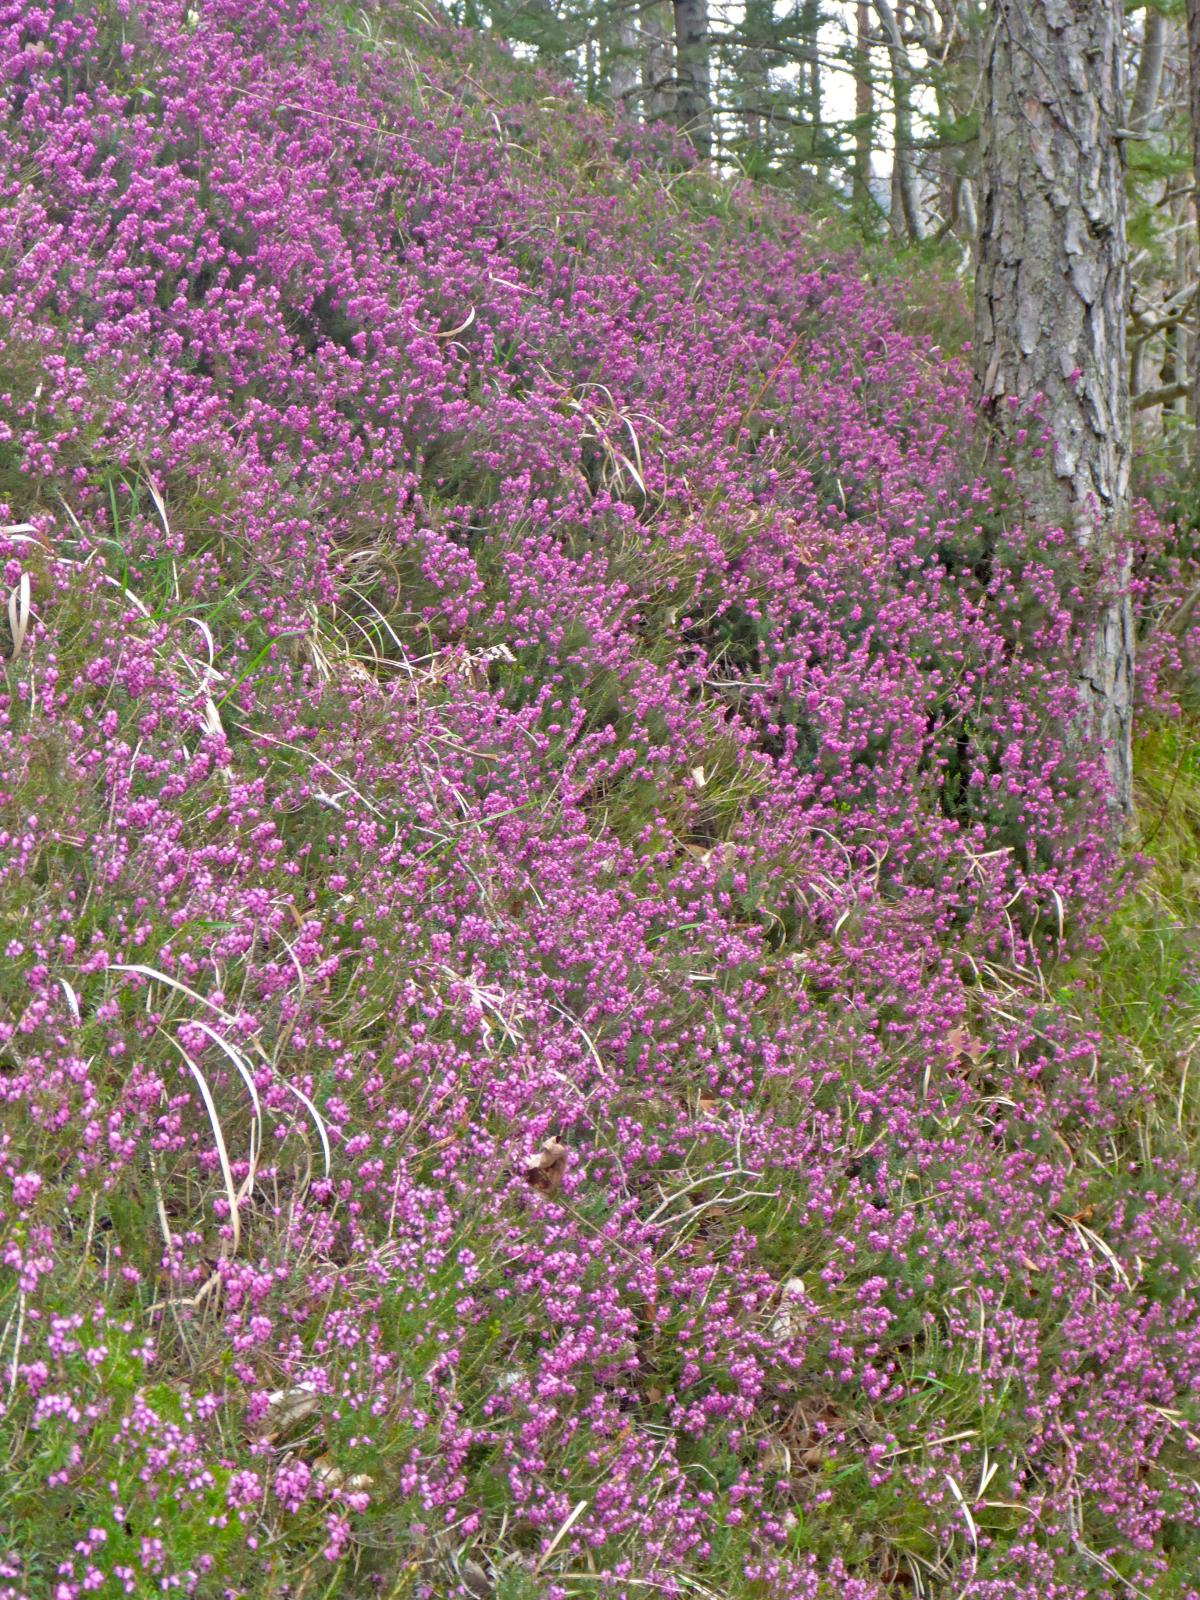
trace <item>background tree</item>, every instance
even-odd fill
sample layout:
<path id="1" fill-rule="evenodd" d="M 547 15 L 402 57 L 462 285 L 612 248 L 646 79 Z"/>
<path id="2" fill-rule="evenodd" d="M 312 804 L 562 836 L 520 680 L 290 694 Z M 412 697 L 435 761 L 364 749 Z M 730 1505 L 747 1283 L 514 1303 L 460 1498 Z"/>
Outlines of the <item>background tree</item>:
<path id="1" fill-rule="evenodd" d="M 1122 9 L 1119 0 L 1051 0 L 1036 6 L 1021 0 L 993 0 L 993 22 L 986 64 L 981 123 L 979 250 L 975 304 L 977 376 L 996 429 L 1021 462 L 1028 496 L 1041 519 L 1068 529 L 1095 572 L 1116 559 L 1114 594 L 1100 603 L 1097 634 L 1079 673 L 1086 734 L 1103 749 L 1118 808 L 1129 811 L 1132 791 L 1130 740 L 1133 637 L 1125 560 L 1117 555 L 1128 528 L 1130 461 L 1128 378 L 1125 357 L 1125 321 L 1128 292 L 1125 195 L 1120 140 L 1126 113 L 1122 93 Z M 1033 407 L 1043 416 L 1050 446 L 1040 459 L 1019 447 Z"/>
<path id="2" fill-rule="evenodd" d="M 676 72 L 675 119 L 692 143 L 700 159 L 706 159 L 711 152 L 712 142 L 710 96 L 709 25 L 707 0 L 674 0 Z"/>
<path id="3" fill-rule="evenodd" d="M 913 241 L 922 241 L 926 233 L 923 204 L 914 161 L 913 116 L 913 72 L 908 50 L 905 45 L 902 25 L 907 19 L 902 0 L 897 9 L 887 0 L 874 0 L 890 64 L 893 107 L 893 227 Z"/>
<path id="4" fill-rule="evenodd" d="M 583 92 L 645 122 L 665 121 L 692 131 L 694 153 L 711 157 L 716 171 L 738 172 L 792 194 L 805 212 L 841 215 L 853 232 L 876 244 L 885 230 L 897 246 L 920 251 L 923 263 L 971 282 L 976 271 L 980 120 L 991 11 L 987 0 L 738 0 L 619 0 L 446 0 L 452 20 L 495 29 L 515 47 L 572 76 Z M 1129 375 L 1143 490 L 1168 480 L 1191 505 L 1184 518 L 1200 526 L 1200 488 L 1179 476 L 1188 469 L 1200 406 L 1200 365 L 1196 289 L 1200 268 L 1194 171 L 1198 159 L 1190 106 L 1190 64 L 1200 56 L 1200 0 L 1126 0 L 1120 20 L 1126 104 L 1122 119 L 1131 286 L 1128 327 Z M 1062 0 L 1023 0 L 1034 20 L 1059 17 Z"/>
<path id="5" fill-rule="evenodd" d="M 652 0 L 640 12 L 642 49 L 643 103 L 646 121 L 668 120 L 674 116 L 674 87 L 673 14 L 666 0 Z"/>
<path id="6" fill-rule="evenodd" d="M 642 94 L 643 79 L 638 15 L 635 6 L 629 5 L 619 10 L 612 39 L 604 41 L 610 53 L 609 75 L 612 98 L 621 109 L 628 113 L 636 113 Z"/>
<path id="7" fill-rule="evenodd" d="M 1193 184 L 1200 182 L 1200 0 L 1186 0 L 1186 46 L 1188 65 L 1189 102 Z M 1200 364 L 1195 353 L 1200 347 L 1200 340 L 1193 338 L 1193 355 L 1190 370 L 1190 387 L 1193 420 L 1200 418 Z M 1194 308 L 1196 300 L 1196 289 L 1185 285 L 1183 292 L 1188 293 L 1188 306 Z M 1195 207 L 1198 224 L 1200 222 L 1200 207 Z M 1196 196 L 1193 186 L 1193 202 Z"/>
<path id="8" fill-rule="evenodd" d="M 868 0 L 857 0 L 855 11 L 854 61 L 855 111 L 852 197 L 854 214 L 863 228 L 868 227 L 872 204 L 870 181 L 875 109 L 870 50 L 870 8 Z"/>

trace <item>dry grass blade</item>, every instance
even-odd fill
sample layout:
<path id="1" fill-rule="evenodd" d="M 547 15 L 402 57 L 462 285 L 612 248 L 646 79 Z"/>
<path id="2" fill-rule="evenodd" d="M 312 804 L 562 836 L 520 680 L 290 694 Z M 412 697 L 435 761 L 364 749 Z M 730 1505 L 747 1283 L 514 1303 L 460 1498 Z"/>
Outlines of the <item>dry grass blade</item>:
<path id="1" fill-rule="evenodd" d="M 211 1127 L 230 1210 L 230 1224 L 231 1238 L 222 1243 L 222 1256 L 228 1258 L 236 1254 L 240 1241 L 240 1223 L 238 1199 L 222 1126 L 212 1094 L 206 1079 L 183 1045 L 167 1033 L 167 1038 L 182 1057 L 197 1083 Z"/>
<path id="2" fill-rule="evenodd" d="M 978 1557 L 978 1530 L 972 1513 L 962 1490 L 954 1476 L 947 1473 L 945 1479 L 961 1512 L 969 1533 L 972 1547 L 973 1564 L 977 1563 Z"/>
<path id="3" fill-rule="evenodd" d="M 1063 1225 L 1073 1229 L 1085 1251 L 1090 1255 L 1095 1250 L 1103 1259 L 1125 1289 L 1131 1292 L 1133 1285 L 1124 1266 L 1109 1245 L 1100 1235 L 1077 1218 L 1054 1211 L 1053 1216 Z"/>
<path id="4" fill-rule="evenodd" d="M 173 1236 L 166 1208 L 162 1185 L 154 1150 L 148 1151 L 152 1186 L 155 1202 L 156 1214 L 166 1253 L 164 1260 L 169 1263 L 174 1249 Z"/>
<path id="5" fill-rule="evenodd" d="M 435 337 L 442 340 L 452 339 L 470 328 L 476 319 L 476 311 L 473 305 L 469 310 L 465 319 L 455 327 L 449 330 L 438 332 Z"/>
<path id="6" fill-rule="evenodd" d="M 210 695 L 206 695 L 204 700 L 201 720 L 206 732 L 212 736 L 224 740 L 225 734 L 217 706 Z"/>
<path id="7" fill-rule="evenodd" d="M 75 1027 L 81 1026 L 81 1013 L 77 995 L 73 987 L 65 977 L 60 977 L 58 981 L 66 999 Z"/>
<path id="8" fill-rule="evenodd" d="M 548 1547 L 538 1559 L 535 1566 L 535 1571 L 541 1571 L 549 1561 L 562 1541 L 587 1508 L 589 1501 L 585 1499 L 578 1502 L 573 1508 L 557 1531 Z"/>
<path id="9" fill-rule="evenodd" d="M 197 1003 L 207 1007 L 227 1023 L 233 1023 L 235 1018 L 185 984 L 156 968 L 145 964 L 110 963 L 110 970 L 132 973 L 164 984 Z M 327 1176 L 332 1170 L 331 1147 L 326 1127 L 320 1114 L 310 1098 L 284 1077 L 278 1080 L 309 1112 L 321 1143 Z M 195 1023 L 221 1044 L 223 1048 L 228 1048 L 222 1040 L 202 1023 Z M 258 1103 L 255 1095 L 256 1108 Z"/>
<path id="10" fill-rule="evenodd" d="M 20 579 L 10 594 L 8 602 L 8 619 L 13 642 L 11 660 L 16 660 L 20 655 L 26 638 L 31 610 L 31 585 L 28 573 L 22 573 Z"/>
<path id="11" fill-rule="evenodd" d="M 239 1201 L 247 1196 L 253 1187 L 263 1140 L 263 1122 L 262 1111 L 257 1089 L 247 1061 L 233 1046 L 205 1022 L 197 1021 L 194 1025 L 207 1035 L 230 1060 L 247 1088 L 253 1108 L 253 1114 L 247 1175 L 238 1192 Z"/>
<path id="12" fill-rule="evenodd" d="M 133 963 L 110 963 L 108 970 L 126 972 L 138 975 L 164 984 L 199 1004 L 207 1007 L 228 1023 L 235 1020 L 231 1015 L 187 985 L 156 968 L 147 964 Z"/>
<path id="13" fill-rule="evenodd" d="M 207 669 L 209 676 L 219 680 L 224 676 L 215 669 L 216 647 L 215 642 L 211 629 L 206 621 L 198 616 L 192 615 L 185 619 L 191 622 L 200 632 L 205 641 L 207 652 Z"/>
<path id="14" fill-rule="evenodd" d="M 147 473 L 142 476 L 159 517 L 165 534 L 170 536 L 170 528 L 165 504 L 160 491 L 153 477 Z"/>
<path id="15" fill-rule="evenodd" d="M 21 1290 L 19 1294 L 17 1323 L 15 1332 L 13 1353 L 9 1378 L 9 1395 L 13 1393 L 18 1379 L 20 1362 L 20 1356 L 23 1339 L 27 1303 L 25 1290 Z"/>
<path id="16" fill-rule="evenodd" d="M 374 816 L 383 819 L 385 814 L 362 794 L 350 781 L 317 755 L 285 740 L 280 739 L 268 734 L 261 729 L 235 720 L 234 725 L 254 739 L 260 739 L 267 743 L 299 754 L 307 758 L 312 764 L 321 768 L 343 786 L 344 790 L 357 800 Z"/>
<path id="17" fill-rule="evenodd" d="M 971 1428 L 957 1432 L 943 1435 L 927 1440 L 921 1440 L 913 1444 L 895 1447 L 884 1452 L 880 1459 L 886 1459 L 925 1450 L 976 1437 L 978 1430 Z"/>
<path id="18" fill-rule="evenodd" d="M 283 1087 L 295 1097 L 307 1109 L 314 1123 L 322 1148 L 326 1176 L 330 1175 L 332 1168 L 331 1147 L 326 1127 L 320 1114 L 311 1100 L 306 1094 L 285 1078 L 280 1078 Z"/>

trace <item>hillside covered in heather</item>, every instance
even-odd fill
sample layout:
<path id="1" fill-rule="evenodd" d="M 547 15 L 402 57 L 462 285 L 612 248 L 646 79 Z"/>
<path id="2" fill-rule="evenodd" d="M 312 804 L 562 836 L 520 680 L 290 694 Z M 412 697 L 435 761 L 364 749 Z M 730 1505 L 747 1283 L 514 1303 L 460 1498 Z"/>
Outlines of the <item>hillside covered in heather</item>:
<path id="1" fill-rule="evenodd" d="M 281 0 L 10 0 L 0 8 L 0 1307 L 0 1595 L 269 1597 L 706 1596 L 713 1600 L 1060 1600 L 1195 1596 L 1200 1557 L 1200 1214 L 1184 1145 L 1188 1081 L 1160 1086 L 1098 1012 L 1094 962 L 1119 895 L 1101 779 L 1070 738 L 1088 585 L 1061 537 L 1034 526 L 977 431 L 968 371 L 907 300 L 770 197 L 693 170 L 669 134 L 614 126 L 543 76 L 390 0 L 356 8 Z"/>

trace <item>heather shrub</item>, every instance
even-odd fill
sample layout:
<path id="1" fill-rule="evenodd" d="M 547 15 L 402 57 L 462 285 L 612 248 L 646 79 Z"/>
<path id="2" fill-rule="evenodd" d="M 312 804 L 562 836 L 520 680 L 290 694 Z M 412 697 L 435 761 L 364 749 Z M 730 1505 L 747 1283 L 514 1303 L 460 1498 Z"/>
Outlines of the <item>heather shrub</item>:
<path id="1" fill-rule="evenodd" d="M 0 722 L 1 1569 L 8 1595 L 642 1595 L 802 1596 L 1187 1594 L 1197 1551 L 1197 1196 L 1118 1004 L 1099 1004 L 1087 944 L 1115 898 L 1100 776 L 1069 737 L 1085 585 L 1059 536 L 1024 517 L 1009 471 L 978 453 L 968 378 L 885 286 L 767 196 L 686 170 L 669 135 L 614 130 L 550 82 L 464 35 L 379 4 L 356 11 L 278 0 L 0 5 L 0 487 L 6 623 Z"/>

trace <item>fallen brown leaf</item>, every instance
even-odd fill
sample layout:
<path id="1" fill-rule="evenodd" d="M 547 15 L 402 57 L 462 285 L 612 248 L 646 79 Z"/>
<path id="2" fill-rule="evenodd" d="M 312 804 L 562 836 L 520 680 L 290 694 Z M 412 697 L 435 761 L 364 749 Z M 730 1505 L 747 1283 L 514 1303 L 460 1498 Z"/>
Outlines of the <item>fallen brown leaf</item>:
<path id="1" fill-rule="evenodd" d="M 963 1025 L 958 1025 L 949 1032 L 946 1038 L 951 1066 L 966 1056 L 975 1066 L 987 1052 L 987 1046 L 972 1036 Z"/>
<path id="2" fill-rule="evenodd" d="M 540 1150 L 525 1158 L 523 1174 L 526 1182 L 535 1189 L 551 1197 L 557 1195 L 561 1189 L 566 1169 L 569 1152 L 567 1147 L 550 1137 L 542 1143 Z"/>

